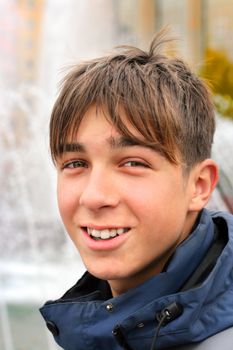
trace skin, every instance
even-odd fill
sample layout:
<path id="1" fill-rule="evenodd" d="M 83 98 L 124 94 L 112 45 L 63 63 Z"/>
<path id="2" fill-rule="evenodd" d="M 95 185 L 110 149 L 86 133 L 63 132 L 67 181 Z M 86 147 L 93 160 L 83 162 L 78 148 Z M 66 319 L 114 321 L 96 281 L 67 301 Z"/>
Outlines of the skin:
<path id="1" fill-rule="evenodd" d="M 142 283 L 162 270 L 166 262 L 176 248 L 189 234 L 195 222 L 198 213 L 206 203 L 217 181 L 217 172 L 215 164 L 209 159 L 194 167 L 188 175 L 184 175 L 183 166 L 172 164 L 160 154 L 148 147 L 120 142 L 121 136 L 100 110 L 97 115 L 94 105 L 86 113 L 77 132 L 77 143 L 75 151 L 63 153 L 57 160 L 58 186 L 57 186 L 59 210 L 66 229 L 78 250 L 88 271 L 95 276 L 108 281 L 114 297 Z M 97 241 L 89 237 L 86 231 L 86 226 L 97 229 L 116 228 L 128 228 L 127 232 L 114 239 Z M 138 134 L 131 128 L 132 133 Z"/>

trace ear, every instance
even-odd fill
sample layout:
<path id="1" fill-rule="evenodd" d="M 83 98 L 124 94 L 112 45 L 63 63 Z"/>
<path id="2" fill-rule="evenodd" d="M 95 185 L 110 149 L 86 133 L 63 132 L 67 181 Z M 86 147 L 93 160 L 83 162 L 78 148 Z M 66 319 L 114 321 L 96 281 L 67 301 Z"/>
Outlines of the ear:
<path id="1" fill-rule="evenodd" d="M 199 163 L 191 170 L 190 178 L 191 184 L 191 196 L 189 206 L 189 211 L 200 211 L 207 203 L 218 181 L 218 167 L 216 163 L 211 159 L 207 159 Z"/>

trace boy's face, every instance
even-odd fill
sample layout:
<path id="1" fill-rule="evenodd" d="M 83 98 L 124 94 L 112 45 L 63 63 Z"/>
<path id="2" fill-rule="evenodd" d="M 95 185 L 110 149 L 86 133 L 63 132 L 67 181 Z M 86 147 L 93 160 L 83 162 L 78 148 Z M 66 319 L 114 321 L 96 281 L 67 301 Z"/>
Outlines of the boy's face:
<path id="1" fill-rule="evenodd" d="M 58 202 L 61 215 L 65 226 L 71 238 L 79 251 L 87 270 L 97 277 L 108 280 L 115 296 L 143 282 L 150 277 L 160 272 L 167 260 L 180 242 L 189 234 L 197 214 L 189 209 L 193 186 L 190 177 L 185 177 L 181 166 L 172 164 L 157 152 L 147 147 L 133 144 L 122 136 L 106 119 L 100 110 L 96 116 L 95 106 L 88 110 L 82 121 L 77 134 L 77 144 L 76 151 L 68 151 L 61 155 L 57 162 L 58 174 Z M 133 134 L 138 135 L 132 128 Z"/>

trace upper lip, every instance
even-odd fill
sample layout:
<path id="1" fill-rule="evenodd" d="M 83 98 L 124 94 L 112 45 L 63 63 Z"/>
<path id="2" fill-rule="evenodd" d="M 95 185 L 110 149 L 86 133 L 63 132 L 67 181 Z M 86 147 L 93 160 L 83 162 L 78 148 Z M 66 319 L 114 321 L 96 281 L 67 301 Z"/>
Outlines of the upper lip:
<path id="1" fill-rule="evenodd" d="M 125 228 L 129 229 L 129 227 L 120 225 L 119 226 L 113 225 L 115 226 L 111 225 L 108 225 L 110 226 L 104 225 L 105 226 L 97 225 L 90 224 L 86 225 L 83 225 L 80 227 L 85 228 L 89 228 L 97 230 L 104 230 L 109 229 L 107 230 L 116 229 L 121 229 L 119 228 L 127 229 Z"/>

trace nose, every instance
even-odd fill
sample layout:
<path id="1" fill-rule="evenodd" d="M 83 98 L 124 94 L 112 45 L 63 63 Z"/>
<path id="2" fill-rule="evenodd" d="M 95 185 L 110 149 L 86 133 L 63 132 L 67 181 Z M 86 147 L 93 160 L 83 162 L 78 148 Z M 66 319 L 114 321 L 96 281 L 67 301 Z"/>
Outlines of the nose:
<path id="1" fill-rule="evenodd" d="M 111 207 L 116 207 L 119 202 L 119 198 L 117 189 L 116 182 L 113 175 L 105 171 L 98 169 L 93 169 L 89 174 L 85 180 L 83 184 L 83 188 L 81 189 L 81 193 L 79 199 L 79 205 L 83 206 L 91 210 L 98 210 L 102 208 Z"/>

